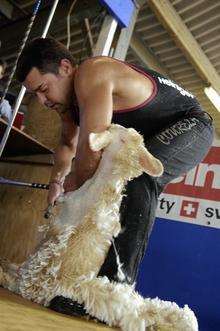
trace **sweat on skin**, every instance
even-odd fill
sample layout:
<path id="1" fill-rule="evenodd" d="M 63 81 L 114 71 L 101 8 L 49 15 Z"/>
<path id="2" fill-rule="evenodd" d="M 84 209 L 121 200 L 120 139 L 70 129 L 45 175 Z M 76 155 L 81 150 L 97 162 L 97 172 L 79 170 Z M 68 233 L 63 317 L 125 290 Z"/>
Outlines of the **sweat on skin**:
<path id="1" fill-rule="evenodd" d="M 62 133 L 60 143 L 56 150 L 55 157 L 55 161 L 50 180 L 53 184 L 50 188 L 48 202 L 53 204 L 56 199 L 61 192 L 59 184 L 64 182 L 64 188 L 66 192 L 71 191 L 79 187 L 89 178 L 94 174 L 100 160 L 101 152 L 93 152 L 89 147 L 89 134 L 93 132 L 97 133 L 105 130 L 110 126 L 113 112 L 118 110 L 136 106 L 141 103 L 152 94 L 152 84 L 150 80 L 122 63 L 106 57 L 97 57 L 85 61 L 77 68 L 73 67 L 69 61 L 65 59 L 61 60 L 57 76 L 52 73 L 41 74 L 37 68 L 33 68 L 28 74 L 24 82 L 27 89 L 35 92 L 38 99 L 42 104 L 56 111 L 60 115 L 62 126 Z M 73 110 L 74 98 L 77 99 L 80 111 L 80 130 L 73 121 L 71 114 Z M 74 171 L 67 176 L 70 170 L 73 157 L 75 157 L 75 162 Z"/>

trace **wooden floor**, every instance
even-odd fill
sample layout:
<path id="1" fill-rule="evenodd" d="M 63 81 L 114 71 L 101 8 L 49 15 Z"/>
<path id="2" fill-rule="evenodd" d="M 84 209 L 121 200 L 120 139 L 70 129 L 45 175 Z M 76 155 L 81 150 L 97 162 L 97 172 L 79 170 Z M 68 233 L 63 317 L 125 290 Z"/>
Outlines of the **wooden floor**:
<path id="1" fill-rule="evenodd" d="M 23 298 L 8 291 L 0 287 L 0 330 L 3 331 L 62 331 L 95 331 L 120 330 L 113 328 L 109 328 L 101 324 L 93 322 L 88 322 L 81 319 L 68 316 L 58 313 L 52 311 L 48 309 L 24 299 Z"/>

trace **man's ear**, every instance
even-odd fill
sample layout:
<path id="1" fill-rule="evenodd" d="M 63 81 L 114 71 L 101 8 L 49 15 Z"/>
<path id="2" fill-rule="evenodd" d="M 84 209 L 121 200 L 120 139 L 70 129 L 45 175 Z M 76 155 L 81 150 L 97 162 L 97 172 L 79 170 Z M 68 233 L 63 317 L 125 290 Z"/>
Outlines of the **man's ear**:
<path id="1" fill-rule="evenodd" d="M 91 150 L 95 151 L 99 151 L 108 145 L 111 141 L 111 136 L 112 136 L 110 132 L 106 130 L 106 131 L 99 133 L 90 133 L 89 138 L 89 143 Z"/>
<path id="2" fill-rule="evenodd" d="M 73 70 L 73 68 L 71 62 L 67 59 L 63 58 L 65 59 L 61 59 L 59 67 L 59 74 L 62 76 L 66 76 L 71 74 Z"/>
<path id="3" fill-rule="evenodd" d="M 145 172 L 151 176 L 156 177 L 161 176 L 164 170 L 163 166 L 160 160 L 154 157 L 144 146 L 139 157 L 139 161 L 141 166 L 143 167 Z"/>

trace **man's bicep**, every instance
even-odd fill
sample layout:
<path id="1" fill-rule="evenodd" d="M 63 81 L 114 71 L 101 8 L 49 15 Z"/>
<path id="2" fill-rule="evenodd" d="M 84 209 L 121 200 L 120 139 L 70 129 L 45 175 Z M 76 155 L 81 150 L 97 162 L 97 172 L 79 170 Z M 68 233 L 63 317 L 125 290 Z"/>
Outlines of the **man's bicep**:
<path id="1" fill-rule="evenodd" d="M 110 126 L 112 118 L 113 110 L 113 102 L 112 93 L 113 87 L 112 89 L 111 83 L 106 82 L 102 84 L 98 84 L 85 93 L 87 94 L 82 96 L 79 102 L 81 110 L 80 119 L 80 130 L 86 133 L 95 132 L 101 132 L 105 130 Z"/>
<path id="2" fill-rule="evenodd" d="M 81 110 L 80 113 L 80 132 L 99 132 L 104 130 L 110 126 L 112 117 L 113 109 L 114 76 L 112 73 L 112 68 L 109 64 L 102 61 L 90 60 L 82 64 L 79 68 L 78 73 L 76 77 L 75 84 L 75 89 L 77 97 L 78 102 Z"/>

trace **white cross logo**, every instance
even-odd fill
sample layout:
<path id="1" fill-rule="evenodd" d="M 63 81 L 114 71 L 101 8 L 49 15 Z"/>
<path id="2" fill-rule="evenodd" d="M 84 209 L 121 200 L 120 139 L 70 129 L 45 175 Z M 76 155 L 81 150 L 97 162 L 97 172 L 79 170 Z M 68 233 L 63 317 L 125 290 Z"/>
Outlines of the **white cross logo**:
<path id="1" fill-rule="evenodd" d="M 184 208 L 183 208 L 187 215 L 190 215 L 196 211 L 195 206 L 194 208 L 192 203 L 188 203 L 186 207 L 185 205 Z"/>

